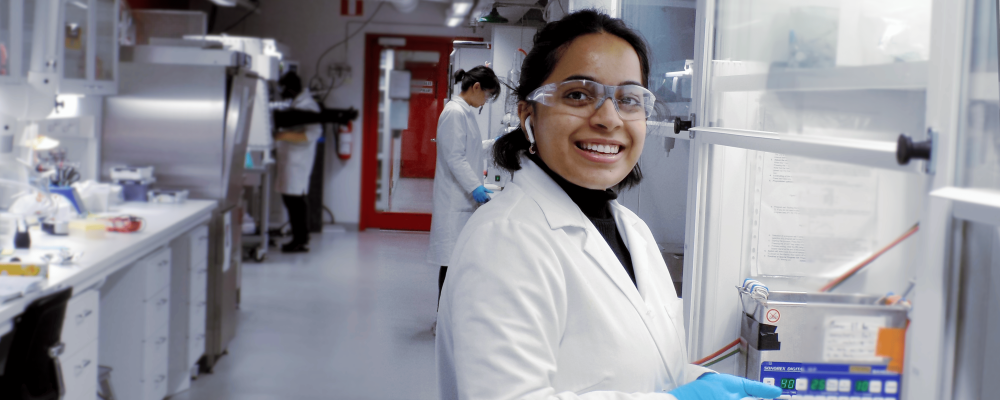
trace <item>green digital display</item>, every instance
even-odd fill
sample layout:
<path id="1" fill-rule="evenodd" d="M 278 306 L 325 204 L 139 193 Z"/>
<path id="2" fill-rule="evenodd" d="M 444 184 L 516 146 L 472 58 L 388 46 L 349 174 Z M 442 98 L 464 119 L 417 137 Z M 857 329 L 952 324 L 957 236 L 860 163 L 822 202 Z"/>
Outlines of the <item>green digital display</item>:
<path id="1" fill-rule="evenodd" d="M 780 382 L 780 388 L 783 389 L 794 389 L 795 387 L 795 379 L 793 378 L 782 378 Z"/>
<path id="2" fill-rule="evenodd" d="M 860 380 L 855 382 L 855 392 L 860 392 L 865 393 L 869 392 L 869 381 L 866 380 L 862 381 Z"/>
<path id="3" fill-rule="evenodd" d="M 826 380 L 824 379 L 814 379 L 810 380 L 810 390 L 813 391 L 825 391 L 826 389 Z"/>

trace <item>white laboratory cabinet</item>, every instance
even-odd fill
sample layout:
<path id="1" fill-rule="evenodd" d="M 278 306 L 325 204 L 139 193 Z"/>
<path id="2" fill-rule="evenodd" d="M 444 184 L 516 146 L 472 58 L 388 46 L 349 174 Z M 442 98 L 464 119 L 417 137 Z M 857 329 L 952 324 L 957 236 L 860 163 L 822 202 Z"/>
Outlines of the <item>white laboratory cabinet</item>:
<path id="1" fill-rule="evenodd" d="M 207 296 L 209 233 L 208 226 L 203 225 L 173 240 L 170 245 L 174 266 L 171 281 L 170 349 L 168 379 L 168 395 L 173 395 L 189 388 L 192 377 L 197 377 L 199 372 L 199 361 L 205 353 L 207 310 Z"/>
<path id="2" fill-rule="evenodd" d="M 111 95 L 117 93 L 117 84 L 119 41 L 118 33 L 121 10 L 120 0 L 61 0 L 62 38 L 60 45 L 63 61 L 59 67 L 61 78 L 59 94 L 98 95 Z"/>
<path id="3" fill-rule="evenodd" d="M 168 246 L 155 251 L 126 268 L 110 276 L 101 291 L 101 310 L 99 344 L 100 361 L 102 365 L 111 367 L 112 387 L 116 397 L 126 399 L 161 400 L 168 394 L 168 355 L 170 326 L 171 286 L 171 251 Z"/>
<path id="4" fill-rule="evenodd" d="M 99 289 L 95 288 L 75 293 L 67 305 L 61 338 L 65 348 L 61 360 L 63 378 L 66 391 L 66 400 L 93 400 L 93 394 L 97 392 L 98 360 L 99 311 L 100 296 Z"/>
<path id="5" fill-rule="evenodd" d="M 53 106 L 53 96 L 59 83 L 58 67 L 62 64 L 57 30 L 60 25 L 60 0 L 0 0 L 0 130 L 0 135 L 10 136 L 18 119 L 39 119 L 50 113 Z"/>
<path id="6" fill-rule="evenodd" d="M 664 7 L 640 0 L 623 0 L 623 17 L 628 21 L 636 6 L 654 6 L 674 15 L 696 11 L 690 95 L 671 81 L 673 102 L 690 100 L 688 111 L 670 104 L 669 111 L 694 125 L 675 134 L 670 120 L 650 122 L 651 137 L 672 138 L 689 150 L 686 170 L 643 170 L 648 181 L 674 180 L 686 174 L 683 286 L 689 358 L 696 361 L 736 342 L 736 356 L 711 366 L 722 373 L 737 373 L 750 345 L 740 335 L 747 308 L 736 291 L 746 277 L 761 281 L 774 292 L 788 292 L 786 305 L 827 292 L 858 299 L 906 293 L 912 303 L 905 332 L 905 357 L 900 374 L 860 381 L 847 373 L 880 373 L 879 366 L 853 369 L 851 363 L 892 363 L 872 335 L 859 347 L 838 342 L 845 322 L 881 333 L 881 319 L 836 317 L 806 329 L 786 324 L 779 313 L 765 310 L 781 341 L 792 344 L 808 334 L 824 361 L 845 364 L 844 377 L 827 380 L 826 394 L 877 396 L 889 399 L 976 399 L 994 396 L 1000 346 L 995 341 L 1000 329 L 1000 157 L 1000 89 L 997 72 L 997 6 L 995 0 L 724 0 L 672 1 Z M 811 395 L 810 380 L 785 382 L 768 378 L 764 381 L 782 386 L 786 395 Z M 656 233 L 656 220 L 647 207 L 663 196 L 640 194 L 634 204 Z M 658 71 L 655 65 L 651 88 L 659 98 L 667 78 L 682 74 Z M 663 25 L 682 23 L 668 15 Z"/>

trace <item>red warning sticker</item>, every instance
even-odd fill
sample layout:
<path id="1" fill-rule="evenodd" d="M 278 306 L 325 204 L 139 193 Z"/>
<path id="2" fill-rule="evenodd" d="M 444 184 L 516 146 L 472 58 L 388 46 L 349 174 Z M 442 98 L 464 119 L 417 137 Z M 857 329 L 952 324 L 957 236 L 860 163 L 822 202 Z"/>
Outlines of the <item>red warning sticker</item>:
<path id="1" fill-rule="evenodd" d="M 775 309 L 771 309 L 766 312 L 766 317 L 769 322 L 773 323 L 777 322 L 780 318 L 780 312 Z"/>

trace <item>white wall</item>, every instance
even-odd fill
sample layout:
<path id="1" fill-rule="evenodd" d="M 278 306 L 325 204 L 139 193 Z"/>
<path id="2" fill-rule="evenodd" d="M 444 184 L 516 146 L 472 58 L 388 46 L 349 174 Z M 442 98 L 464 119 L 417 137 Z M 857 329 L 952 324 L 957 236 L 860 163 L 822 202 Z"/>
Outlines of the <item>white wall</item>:
<path id="1" fill-rule="evenodd" d="M 613 17 L 620 17 L 619 8 L 618 6 L 619 0 L 563 0 L 568 2 L 568 11 L 573 12 L 585 9 L 595 9 L 602 10 L 609 15 Z"/>
<path id="2" fill-rule="evenodd" d="M 350 65 L 353 78 L 331 93 L 326 102 L 326 107 L 339 108 L 353 107 L 359 110 L 359 117 L 354 123 L 354 146 L 351 159 L 344 161 L 336 157 L 333 143 L 328 143 L 324 201 L 339 223 L 357 224 L 360 218 L 360 186 L 363 121 L 363 96 L 365 37 L 367 33 L 454 37 L 483 37 L 489 40 L 489 30 L 466 28 L 448 28 L 444 26 L 446 4 L 422 1 L 414 12 L 406 14 L 398 12 L 391 3 L 385 3 L 369 25 L 343 45 L 330 52 L 324 60 L 320 70 L 335 62 L 346 62 Z M 380 2 L 365 1 L 364 6 L 365 15 L 358 17 L 340 17 L 340 2 L 328 0 L 304 0 L 284 1 L 262 0 L 259 14 L 251 16 L 227 34 L 273 38 L 290 47 L 291 59 L 301 61 L 300 74 L 306 82 L 314 74 L 317 57 L 330 46 L 346 38 L 345 30 L 355 31 L 374 13 Z M 216 29 L 225 28 L 247 13 L 244 8 L 220 9 L 215 25 Z"/>

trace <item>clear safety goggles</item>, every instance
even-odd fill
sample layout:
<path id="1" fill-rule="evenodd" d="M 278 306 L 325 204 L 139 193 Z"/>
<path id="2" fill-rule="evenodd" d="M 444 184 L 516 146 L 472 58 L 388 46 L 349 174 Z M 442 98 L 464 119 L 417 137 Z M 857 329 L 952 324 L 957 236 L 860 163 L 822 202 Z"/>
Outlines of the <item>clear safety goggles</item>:
<path id="1" fill-rule="evenodd" d="M 606 99 L 611 99 L 618 114 L 622 120 L 630 121 L 649 118 L 654 108 L 655 96 L 648 90 L 641 86 L 632 84 L 617 86 L 604 85 L 597 82 L 586 80 L 571 80 L 565 82 L 553 83 L 542 86 L 530 93 L 526 100 L 542 104 L 552 108 L 558 112 L 586 118 L 591 116 L 602 106 Z"/>

